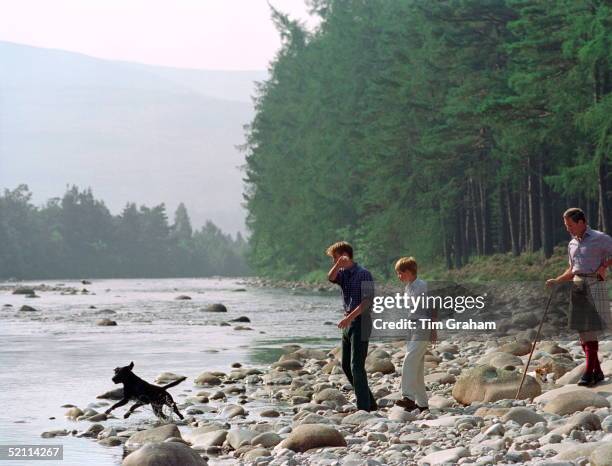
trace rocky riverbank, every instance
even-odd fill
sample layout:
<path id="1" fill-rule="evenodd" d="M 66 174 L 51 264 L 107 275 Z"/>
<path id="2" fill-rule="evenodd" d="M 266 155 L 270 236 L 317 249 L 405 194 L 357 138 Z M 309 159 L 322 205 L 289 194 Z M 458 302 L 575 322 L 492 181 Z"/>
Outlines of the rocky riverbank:
<path id="1" fill-rule="evenodd" d="M 155 382 L 162 384 L 184 375 L 189 379 L 171 390 L 186 420 L 160 424 L 152 414 L 136 426 L 102 414 L 107 406 L 121 395 L 115 390 L 104 394 L 87 407 L 64 406 L 66 416 L 91 423 L 86 430 L 44 432 L 43 437 L 74 435 L 86 437 L 110 448 L 124 448 L 126 455 L 123 466 L 152 465 L 164 455 L 166 466 L 216 464 L 294 465 L 459 464 L 493 464 L 612 465 L 612 342 L 601 342 L 600 357 L 607 380 L 592 389 L 575 386 L 583 367 L 582 349 L 576 341 L 559 344 L 546 340 L 538 345 L 520 399 L 514 398 L 530 346 L 524 338 L 516 336 L 486 341 L 446 341 L 426 354 L 426 376 L 430 410 L 407 412 L 393 405 L 399 394 L 401 362 L 405 352 L 402 341 L 373 344 L 367 361 L 370 383 L 379 405 L 377 412 L 368 413 L 355 410 L 353 394 L 340 367 L 339 348 L 315 349 L 289 345 L 276 363 L 265 367 L 242 367 L 237 363 L 226 372 L 205 372 L 198 374 L 160 374 Z M 122 416 L 126 406 L 113 411 L 114 416 Z"/>

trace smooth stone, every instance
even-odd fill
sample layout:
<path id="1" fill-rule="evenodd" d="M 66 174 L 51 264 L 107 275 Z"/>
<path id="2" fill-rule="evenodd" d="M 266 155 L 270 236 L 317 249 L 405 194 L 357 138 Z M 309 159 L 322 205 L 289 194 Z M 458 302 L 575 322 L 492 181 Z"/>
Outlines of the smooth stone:
<path id="1" fill-rule="evenodd" d="M 330 447 L 347 447 L 346 441 L 340 432 L 334 428 L 324 424 L 306 424 L 297 426 L 289 436 L 279 444 L 276 448 L 287 448 L 296 452 L 303 452 L 313 448 Z"/>
<path id="2" fill-rule="evenodd" d="M 603 445 L 597 447 L 589 456 L 589 461 L 592 466 L 612 466 L 612 441 L 608 441 Z"/>
<path id="3" fill-rule="evenodd" d="M 228 431 L 226 440 L 227 444 L 231 446 L 235 450 L 244 444 L 250 444 L 250 441 L 257 436 L 257 433 L 245 428 L 233 428 Z"/>
<path id="4" fill-rule="evenodd" d="M 438 395 L 434 395 L 428 399 L 428 406 L 431 408 L 442 409 L 446 409 L 452 407 L 454 401 L 445 397 Z"/>
<path id="5" fill-rule="evenodd" d="M 598 394 L 585 389 L 586 390 L 575 391 L 559 394 L 544 406 L 543 411 L 549 413 L 561 415 L 571 414 L 577 411 L 581 411 L 588 407 L 595 407 L 599 408 L 604 407 L 610 407 L 610 404 L 606 398 Z"/>
<path id="6" fill-rule="evenodd" d="M 74 420 L 85 413 L 82 410 L 77 407 L 73 407 L 65 413 L 65 417 L 67 417 L 73 420 Z"/>
<path id="7" fill-rule="evenodd" d="M 192 298 L 190 296 L 186 295 L 179 295 L 175 297 L 175 300 L 191 300 Z"/>
<path id="8" fill-rule="evenodd" d="M 265 448 L 273 448 L 283 440 L 281 436 L 274 432 L 264 432 L 252 438 L 250 443 L 254 446 L 260 445 Z"/>
<path id="9" fill-rule="evenodd" d="M 556 380 L 556 384 L 559 385 L 576 384 L 580 379 L 586 368 L 586 363 L 582 363 L 564 374 Z"/>
<path id="10" fill-rule="evenodd" d="M 516 371 L 510 371 L 502 369 L 497 369 L 491 366 L 482 365 L 484 366 L 477 366 L 464 372 L 458 379 L 452 390 L 452 396 L 459 402 L 466 405 L 476 401 L 492 402 L 504 399 L 514 399 L 519 386 L 522 375 Z M 533 398 L 541 394 L 541 387 L 537 381 L 532 377 L 527 374 L 520 395 L 520 399 Z"/>
<path id="11" fill-rule="evenodd" d="M 511 342 L 503 345 L 498 348 L 498 352 L 503 352 L 510 353 L 516 356 L 523 356 L 529 354 L 531 350 L 531 342 L 527 340 L 520 340 L 518 341 Z"/>
<path id="12" fill-rule="evenodd" d="M 294 359 L 290 359 L 288 360 L 278 361 L 272 364 L 271 368 L 275 369 L 280 368 L 286 370 L 299 370 L 303 368 L 303 364 L 299 361 Z"/>
<path id="13" fill-rule="evenodd" d="M 554 433 L 564 435 L 568 435 L 572 430 L 581 429 L 591 431 L 601 430 L 601 422 L 598 416 L 589 412 L 578 412 L 571 417 L 571 418 L 567 420 L 564 426 L 553 430 Z"/>
<path id="14" fill-rule="evenodd" d="M 173 437 L 182 438 L 178 427 L 174 424 L 168 424 L 158 427 L 152 428 L 142 431 L 137 432 L 130 436 L 126 443 L 126 448 L 131 449 L 137 448 L 147 443 L 158 442 L 162 442 L 168 438 Z"/>
<path id="15" fill-rule="evenodd" d="M 384 374 L 390 374 L 395 373 L 395 366 L 390 359 L 383 359 L 375 358 L 369 359 L 369 355 L 366 360 L 365 367 L 366 371 L 370 374 L 380 372 Z"/>
<path id="16" fill-rule="evenodd" d="M 332 401 L 338 404 L 344 405 L 348 402 L 346 398 L 343 393 L 339 390 L 334 388 L 326 388 L 317 393 L 314 394 L 313 398 L 315 402 L 320 403 L 324 401 Z"/>
<path id="17" fill-rule="evenodd" d="M 207 312 L 227 312 L 227 309 L 225 305 L 219 303 L 215 303 L 208 306 L 204 309 Z"/>
<path id="18" fill-rule="evenodd" d="M 98 443 L 104 446 L 111 447 L 122 445 L 123 442 L 121 438 L 116 436 L 110 436 L 112 437 L 108 437 L 98 440 Z"/>
<path id="19" fill-rule="evenodd" d="M 117 322 L 108 318 L 104 318 L 96 321 L 96 325 L 99 326 L 117 326 Z"/>
<path id="20" fill-rule="evenodd" d="M 121 387 L 106 392 L 96 397 L 98 399 L 120 400 L 123 399 L 123 388 Z"/>
<path id="21" fill-rule="evenodd" d="M 206 432 L 196 433 L 193 432 L 188 435 L 185 435 L 185 439 L 191 443 L 194 448 L 204 449 L 216 446 L 222 446 L 226 439 L 228 432 L 229 431 L 222 429 L 218 430 L 214 430 Z M 196 428 L 195 431 L 202 428 Z"/>
<path id="22" fill-rule="evenodd" d="M 401 422 L 403 423 L 413 421 L 416 419 L 416 415 L 398 406 L 393 406 L 388 412 L 388 419 L 392 421 Z"/>
<path id="23" fill-rule="evenodd" d="M 271 452 L 268 449 L 264 448 L 254 448 L 245 453 L 242 458 L 245 461 L 253 461 L 261 457 L 267 457 L 271 456 Z"/>
<path id="24" fill-rule="evenodd" d="M 346 425 L 359 425 L 365 423 L 369 421 L 381 419 L 372 413 L 361 410 L 357 411 L 357 412 L 350 414 L 342 419 L 341 424 Z"/>
<path id="25" fill-rule="evenodd" d="M 222 382 L 220 378 L 209 372 L 204 372 L 197 377 L 194 381 L 194 384 L 198 386 L 209 386 L 220 385 Z"/>
<path id="26" fill-rule="evenodd" d="M 63 429 L 61 430 L 55 430 L 43 432 L 41 435 L 42 438 L 53 438 L 59 436 L 65 436 L 69 434 L 68 430 Z"/>
<path id="27" fill-rule="evenodd" d="M 280 415 L 281 414 L 277 411 L 273 409 L 269 409 L 262 411 L 260 414 L 261 417 L 279 417 Z"/>
<path id="28" fill-rule="evenodd" d="M 220 414 L 221 417 L 228 419 L 230 419 L 237 416 L 242 416 L 246 414 L 245 410 L 242 406 L 238 405 L 234 405 L 230 404 L 231 405 L 226 405 L 223 409 Z"/>
<path id="29" fill-rule="evenodd" d="M 22 305 L 19 310 L 19 312 L 38 312 L 38 310 L 30 306 L 26 305 Z"/>
<path id="30" fill-rule="evenodd" d="M 497 351 L 486 354 L 480 358 L 477 364 L 482 364 L 492 366 L 498 369 L 501 369 L 507 366 L 522 367 L 523 365 L 521 358 L 510 353 Z"/>
<path id="31" fill-rule="evenodd" d="M 129 454 L 122 462 L 122 466 L 206 466 L 207 462 L 195 451 L 184 444 L 177 442 L 158 442 L 156 443 L 148 443 L 137 450 Z"/>
<path id="32" fill-rule="evenodd" d="M 521 426 L 528 423 L 534 425 L 539 422 L 546 422 L 546 419 L 531 409 L 524 407 L 512 407 L 507 413 L 503 415 L 502 420 L 503 422 L 512 421 L 516 422 Z"/>
<path id="33" fill-rule="evenodd" d="M 154 381 L 157 384 L 163 385 L 172 382 L 176 381 L 180 379 L 184 379 L 186 377 L 169 372 L 163 372 L 156 377 Z"/>
<path id="34" fill-rule="evenodd" d="M 464 447 L 457 447 L 453 448 L 439 451 L 429 454 L 422 458 L 418 461 L 418 465 L 425 465 L 432 466 L 437 465 L 456 464 L 461 458 L 466 457 L 471 455 L 468 449 Z"/>

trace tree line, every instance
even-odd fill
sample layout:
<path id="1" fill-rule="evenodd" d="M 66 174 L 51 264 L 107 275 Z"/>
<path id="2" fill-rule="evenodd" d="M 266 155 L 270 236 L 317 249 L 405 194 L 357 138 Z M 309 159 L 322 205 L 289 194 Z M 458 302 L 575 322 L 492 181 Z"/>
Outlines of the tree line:
<path id="1" fill-rule="evenodd" d="M 322 252 L 328 244 L 343 238 L 354 243 L 360 260 L 386 275 L 394 258 L 407 253 L 425 260 L 443 259 L 448 268 L 460 268 L 478 254 L 540 252 L 549 258 L 555 245 L 568 241 L 560 215 L 569 206 L 583 207 L 592 227 L 611 233 L 612 221 L 610 161 L 612 157 L 612 4 L 605 0 L 314 0 L 308 3 L 321 22 L 313 32 L 276 9 L 271 12 L 284 44 L 270 67 L 270 78 L 258 86 L 255 117 L 247 129 L 245 194 L 250 234 L 250 261 L 257 272 L 294 276 L 328 265 Z"/>
<path id="2" fill-rule="evenodd" d="M 248 271 L 245 260 L 246 242 L 238 232 L 235 238 L 224 233 L 210 221 L 198 230 L 193 230 L 187 210 L 182 202 L 176 209 L 173 223 L 169 224 L 165 204 L 149 207 L 128 203 L 119 215 L 112 215 L 104 203 L 93 196 L 91 189 L 81 190 L 75 186 L 68 189 L 62 198 L 49 199 L 43 207 L 35 207 L 31 201 L 32 194 L 25 184 L 13 190 L 5 189 L 0 198 L 0 279 L 51 278 L 75 278 L 134 277 L 143 278 L 166 277 L 192 277 L 218 275 L 233 276 L 246 275 Z"/>

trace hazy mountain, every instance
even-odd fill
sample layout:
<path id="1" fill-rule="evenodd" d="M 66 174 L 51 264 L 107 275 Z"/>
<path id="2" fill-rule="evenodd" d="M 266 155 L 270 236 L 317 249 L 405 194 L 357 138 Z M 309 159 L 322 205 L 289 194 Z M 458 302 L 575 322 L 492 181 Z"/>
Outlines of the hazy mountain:
<path id="1" fill-rule="evenodd" d="M 98 59 L 75 53 L 0 42 L 0 188 L 13 188 L 20 183 L 28 183 L 38 203 L 63 194 L 67 184 L 92 187 L 96 197 L 103 199 L 115 214 L 129 201 L 150 205 L 165 202 L 171 218 L 177 203 L 184 201 L 196 226 L 210 219 L 228 232 L 244 231 L 244 213 L 241 207 L 243 173 L 238 169 L 245 157 L 234 147 L 244 141 L 243 125 L 250 122 L 254 111 L 250 97 L 254 90 L 253 82 L 265 79 L 265 72 L 185 70 Z"/>

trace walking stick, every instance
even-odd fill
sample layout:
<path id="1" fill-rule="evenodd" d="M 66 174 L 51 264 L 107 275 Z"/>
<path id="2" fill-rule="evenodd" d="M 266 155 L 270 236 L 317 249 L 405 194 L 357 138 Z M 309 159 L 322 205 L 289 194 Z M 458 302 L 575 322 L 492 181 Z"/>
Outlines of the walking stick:
<path id="1" fill-rule="evenodd" d="M 548 311 L 556 288 L 553 284 L 548 300 L 545 310 L 544 314 L 543 314 L 534 340 L 532 346 L 529 356 L 528 360 L 525 366 L 520 384 L 515 397 L 515 400 L 518 400 L 527 372 L 536 345 L 540 335 L 542 326 L 546 317 Z"/>

